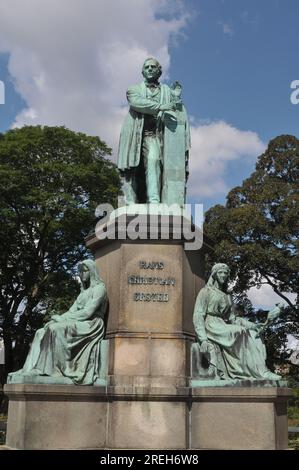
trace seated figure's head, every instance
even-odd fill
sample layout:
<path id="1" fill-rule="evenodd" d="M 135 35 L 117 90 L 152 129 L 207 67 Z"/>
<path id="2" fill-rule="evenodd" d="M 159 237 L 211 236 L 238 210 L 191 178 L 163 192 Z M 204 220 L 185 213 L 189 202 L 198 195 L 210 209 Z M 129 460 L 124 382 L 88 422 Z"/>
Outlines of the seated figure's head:
<path id="1" fill-rule="evenodd" d="M 229 280 L 230 273 L 230 269 L 228 265 L 224 263 L 217 263 L 213 266 L 209 280 L 207 284 L 207 285 L 212 286 L 217 286 L 221 287 L 226 288 Z"/>
<path id="2" fill-rule="evenodd" d="M 93 260 L 87 259 L 78 264 L 78 268 L 81 284 L 83 290 L 90 286 L 92 287 L 100 282 L 102 282 L 99 275 L 96 264 Z"/>

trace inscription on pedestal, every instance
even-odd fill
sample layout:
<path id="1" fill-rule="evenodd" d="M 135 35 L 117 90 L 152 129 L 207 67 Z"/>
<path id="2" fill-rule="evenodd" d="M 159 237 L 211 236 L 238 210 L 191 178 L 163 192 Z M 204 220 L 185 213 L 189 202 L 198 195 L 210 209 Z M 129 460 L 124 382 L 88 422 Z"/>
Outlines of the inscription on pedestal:
<path id="1" fill-rule="evenodd" d="M 128 285 L 148 285 L 161 286 L 174 287 L 176 283 L 175 278 L 170 277 L 152 276 L 136 274 L 128 274 Z M 133 301 L 156 302 L 168 302 L 170 299 L 170 294 L 163 292 L 133 292 Z M 138 266 L 140 270 L 147 270 L 148 272 L 158 270 L 163 271 L 165 267 L 165 263 L 162 261 L 148 261 L 140 260 Z"/>
<path id="2" fill-rule="evenodd" d="M 136 292 L 138 293 L 134 293 L 134 300 L 137 301 L 143 301 L 152 302 L 150 301 L 157 302 L 168 302 L 169 300 L 169 296 L 168 294 L 152 293 L 142 293 Z"/>

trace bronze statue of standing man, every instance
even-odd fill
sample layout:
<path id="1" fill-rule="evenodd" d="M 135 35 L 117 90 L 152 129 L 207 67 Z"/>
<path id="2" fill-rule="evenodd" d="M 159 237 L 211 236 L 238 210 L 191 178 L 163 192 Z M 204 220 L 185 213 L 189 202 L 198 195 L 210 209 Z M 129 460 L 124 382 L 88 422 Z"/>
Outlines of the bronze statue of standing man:
<path id="1" fill-rule="evenodd" d="M 159 82 L 162 71 L 162 67 L 156 59 L 150 58 L 144 62 L 142 70 L 144 81 L 140 84 L 129 87 L 127 94 L 127 99 L 130 107 L 129 112 L 125 119 L 121 132 L 119 146 L 118 165 L 122 178 L 124 195 L 126 204 L 145 203 L 173 203 L 178 202 L 181 206 L 184 202 L 188 157 L 188 152 L 190 145 L 189 128 L 186 110 L 182 104 L 180 96 L 177 92 L 177 86 L 172 89 L 168 86 Z M 180 142 L 180 155 L 167 149 L 177 149 Z M 178 194 L 182 195 L 178 201 Z"/>

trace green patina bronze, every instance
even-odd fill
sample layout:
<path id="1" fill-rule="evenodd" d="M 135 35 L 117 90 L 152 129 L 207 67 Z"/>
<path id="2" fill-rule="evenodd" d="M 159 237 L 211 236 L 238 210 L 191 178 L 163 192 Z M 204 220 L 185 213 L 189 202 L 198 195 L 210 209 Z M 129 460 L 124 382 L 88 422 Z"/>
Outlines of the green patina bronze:
<path id="1" fill-rule="evenodd" d="M 102 341 L 104 334 L 105 326 L 104 322 L 107 306 L 107 297 L 105 285 L 99 276 L 94 260 L 85 260 L 79 266 L 79 270 L 81 282 L 81 292 L 69 310 L 61 315 L 53 315 L 50 322 L 36 332 L 31 348 L 23 368 L 17 372 L 9 374 L 8 383 L 45 383 L 91 385 L 103 382 L 103 373 L 107 359 L 107 341 Z"/>
<path id="2" fill-rule="evenodd" d="M 219 263 L 213 266 L 211 275 L 206 285 L 199 293 L 196 301 L 193 320 L 198 343 L 192 346 L 192 373 L 194 385 L 226 385 L 233 382 L 238 384 L 242 381 L 278 381 L 282 378 L 270 371 L 266 366 L 266 349 L 259 335 L 266 324 L 256 324 L 237 316 L 230 296 L 227 291 L 230 270 L 226 264 Z M 266 323 L 275 319 L 280 314 L 280 306 L 277 306 L 270 312 Z"/>
<path id="3" fill-rule="evenodd" d="M 122 186 L 126 204 L 147 203 L 184 204 L 188 171 L 188 156 L 190 145 L 190 134 L 187 113 L 181 99 L 181 85 L 176 81 L 171 88 L 158 82 L 163 70 L 157 60 L 152 58 L 145 60 L 142 71 L 144 82 L 130 87 L 127 92 L 127 99 L 130 107 L 129 112 L 125 119 L 121 132 L 119 145 L 118 164 L 122 179 Z"/>

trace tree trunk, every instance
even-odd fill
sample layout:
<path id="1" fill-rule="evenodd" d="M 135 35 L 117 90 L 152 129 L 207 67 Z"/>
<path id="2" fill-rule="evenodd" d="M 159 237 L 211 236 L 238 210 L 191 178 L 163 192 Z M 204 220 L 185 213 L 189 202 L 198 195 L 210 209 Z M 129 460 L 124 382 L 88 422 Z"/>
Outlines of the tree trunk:
<path id="1" fill-rule="evenodd" d="M 5 383 L 9 372 L 13 371 L 13 365 L 14 367 L 13 360 L 13 343 L 11 335 L 7 327 L 3 329 L 3 333 L 4 349 L 5 359 L 4 357 L 5 363 L 4 370 L 3 383 Z"/>
<path id="2" fill-rule="evenodd" d="M 17 329 L 17 333 L 15 341 L 15 345 L 13 349 L 13 365 L 15 370 L 22 368 L 24 364 L 28 350 L 28 346 L 26 342 L 26 329 L 28 324 L 30 313 L 26 307 L 26 313 L 24 312 L 20 318 Z"/>

